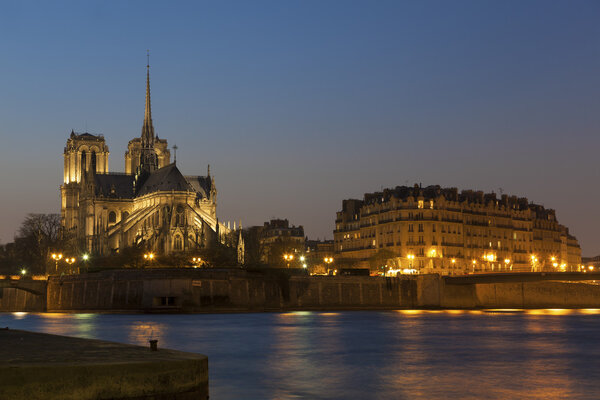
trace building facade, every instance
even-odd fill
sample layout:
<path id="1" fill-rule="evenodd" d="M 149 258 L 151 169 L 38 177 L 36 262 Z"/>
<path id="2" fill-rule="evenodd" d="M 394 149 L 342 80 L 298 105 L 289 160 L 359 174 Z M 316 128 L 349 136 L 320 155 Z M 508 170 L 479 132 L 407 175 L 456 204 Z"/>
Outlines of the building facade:
<path id="1" fill-rule="evenodd" d="M 229 228 L 218 221 L 216 213 L 217 195 L 214 178 L 210 174 L 210 168 L 205 176 L 193 176 L 183 175 L 175 163 L 171 163 L 167 141 L 155 135 L 151 113 L 149 65 L 147 67 L 146 96 L 145 112 L 141 136 L 130 141 L 125 156 L 125 173 L 109 172 L 108 164 L 109 152 L 103 136 L 86 133 L 78 134 L 72 131 L 64 149 L 64 178 L 61 187 L 61 212 L 63 232 L 75 241 L 79 249 L 104 255 L 116 252 L 125 247 L 137 245 L 164 254 L 201 248 L 220 240 L 223 244 L 225 235 L 234 236 Z"/>
<path id="2" fill-rule="evenodd" d="M 581 262 L 581 252 L 576 238 L 569 234 L 568 229 L 557 221 L 555 211 L 529 202 L 526 198 L 473 191 L 459 191 L 455 188 L 442 188 L 438 186 L 429 186 L 425 188 L 416 185 L 412 187 L 401 186 L 380 192 L 364 194 L 364 200 L 344 199 L 341 211 L 337 212 L 334 238 L 336 255 L 341 258 L 354 260 L 358 266 L 409 273 L 436 273 L 448 275 L 482 272 L 539 271 L 550 270 L 579 270 Z"/>

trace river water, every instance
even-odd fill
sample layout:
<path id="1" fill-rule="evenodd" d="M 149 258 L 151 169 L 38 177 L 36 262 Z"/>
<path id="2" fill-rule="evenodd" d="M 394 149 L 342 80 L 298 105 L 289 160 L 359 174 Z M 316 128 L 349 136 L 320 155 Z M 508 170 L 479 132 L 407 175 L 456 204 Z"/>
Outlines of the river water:
<path id="1" fill-rule="evenodd" d="M 168 315 L 136 314 L 42 314 L 10 313 L 0 314 L 0 327 L 107 340 L 147 346 L 150 338 L 158 339 L 159 347 L 206 354 L 209 358 L 210 390 L 211 399 L 406 399 L 468 398 L 527 399 L 571 398 L 600 399 L 600 310 L 524 310 L 461 311 L 313 312 Z"/>

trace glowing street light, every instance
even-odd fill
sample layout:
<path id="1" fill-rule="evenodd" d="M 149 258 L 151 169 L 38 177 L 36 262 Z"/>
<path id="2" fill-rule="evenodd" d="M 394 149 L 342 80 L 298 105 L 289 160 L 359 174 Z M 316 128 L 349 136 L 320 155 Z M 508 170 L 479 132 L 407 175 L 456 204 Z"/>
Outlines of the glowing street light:
<path id="1" fill-rule="evenodd" d="M 22 276 L 25 276 L 27 272 L 27 271 L 24 267 L 20 272 Z"/>
<path id="2" fill-rule="evenodd" d="M 284 254 L 283 256 L 284 260 L 287 262 L 287 266 L 289 269 L 290 263 L 294 258 L 294 255 L 292 254 Z"/>
<path id="3" fill-rule="evenodd" d="M 144 259 L 148 260 L 150 261 L 154 259 L 154 254 L 150 252 L 151 253 L 145 253 L 144 255 Z"/>
<path id="4" fill-rule="evenodd" d="M 52 259 L 55 260 L 55 271 L 57 274 L 58 270 L 58 263 L 63 257 L 62 253 L 52 253 L 51 256 Z"/>
<path id="5" fill-rule="evenodd" d="M 88 261 L 89 259 L 89 254 L 86 253 L 82 255 L 82 260 L 84 261 Z"/>

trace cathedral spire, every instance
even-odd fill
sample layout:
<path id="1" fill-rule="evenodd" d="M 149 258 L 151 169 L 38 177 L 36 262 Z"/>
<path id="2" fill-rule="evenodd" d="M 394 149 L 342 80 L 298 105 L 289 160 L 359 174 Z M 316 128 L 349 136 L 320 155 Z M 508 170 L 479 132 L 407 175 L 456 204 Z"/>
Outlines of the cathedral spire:
<path id="1" fill-rule="evenodd" d="M 149 69 L 149 50 L 147 56 L 147 76 L 146 89 L 145 108 L 145 112 L 143 125 L 142 132 L 142 147 L 153 147 L 154 143 L 154 130 L 152 121 L 151 110 L 150 84 Z"/>
<path id="2" fill-rule="evenodd" d="M 156 153 L 154 149 L 155 137 L 151 114 L 150 82 L 149 71 L 149 50 L 147 56 L 147 77 L 146 88 L 145 111 L 141 137 L 141 144 L 140 167 L 144 170 L 152 171 L 158 169 L 158 162 Z"/>

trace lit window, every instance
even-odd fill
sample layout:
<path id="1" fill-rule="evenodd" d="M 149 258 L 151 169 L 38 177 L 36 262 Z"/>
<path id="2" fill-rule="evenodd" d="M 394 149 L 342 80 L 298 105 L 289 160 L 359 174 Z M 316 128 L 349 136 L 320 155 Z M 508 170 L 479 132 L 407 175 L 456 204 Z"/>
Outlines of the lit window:
<path id="1" fill-rule="evenodd" d="M 423 200 L 418 200 L 418 208 L 420 209 L 424 208 L 424 204 Z"/>

